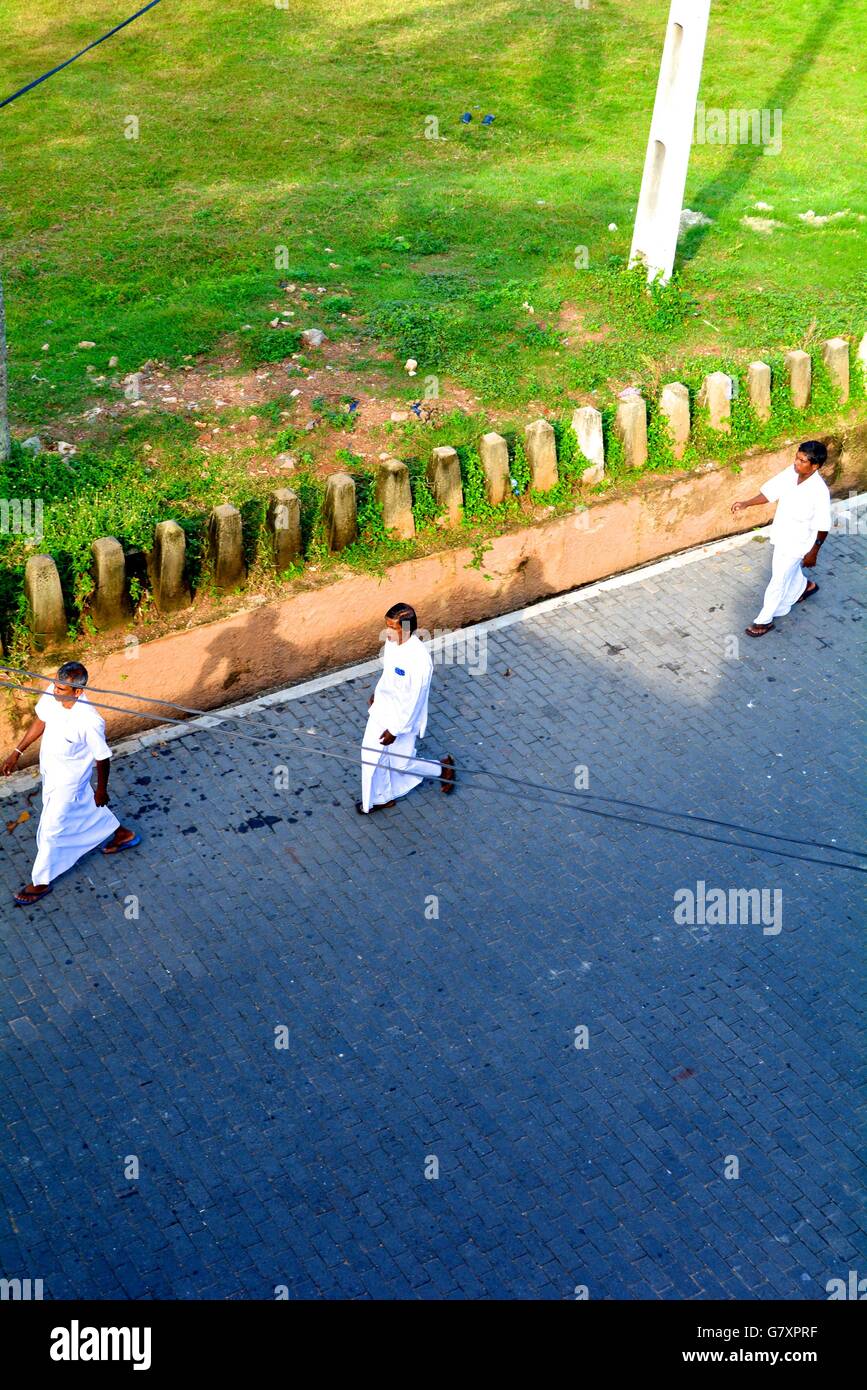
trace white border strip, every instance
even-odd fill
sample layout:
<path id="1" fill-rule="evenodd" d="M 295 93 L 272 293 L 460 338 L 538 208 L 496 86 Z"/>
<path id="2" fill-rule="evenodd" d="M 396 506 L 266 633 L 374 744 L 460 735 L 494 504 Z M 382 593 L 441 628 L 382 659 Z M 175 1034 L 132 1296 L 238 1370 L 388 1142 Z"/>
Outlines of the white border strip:
<path id="1" fill-rule="evenodd" d="M 757 538 L 766 538 L 771 529 L 767 526 L 711 542 L 677 553 L 659 561 L 603 579 L 531 605 L 457 630 L 446 638 L 436 637 L 424 644 L 429 647 L 435 642 L 443 646 L 466 641 L 468 634 L 493 632 L 590 599 L 601 593 L 629 586 L 742 546 Z M 113 756 L 126 756 L 195 732 L 216 727 L 229 719 L 242 718 L 262 709 L 281 705 L 377 672 L 381 666 L 380 658 L 376 658 L 258 697 L 253 700 L 190 719 L 182 724 L 155 728 L 116 743 Z M 0 781 L 0 799 L 26 791 L 39 781 L 38 769 L 32 768 Z M 867 492 L 832 502 L 832 526 L 835 519 L 867 503 Z"/>

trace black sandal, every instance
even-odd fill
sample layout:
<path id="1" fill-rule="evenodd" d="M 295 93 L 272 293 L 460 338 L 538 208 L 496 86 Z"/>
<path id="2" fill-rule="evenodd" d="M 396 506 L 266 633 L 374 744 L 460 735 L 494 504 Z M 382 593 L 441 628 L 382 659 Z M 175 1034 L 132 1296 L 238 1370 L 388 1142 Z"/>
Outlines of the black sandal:
<path id="1" fill-rule="evenodd" d="M 755 638 L 763 636 L 774 629 L 774 623 L 764 625 L 754 624 L 745 629 L 745 633 L 750 636 Z"/>
<path id="2" fill-rule="evenodd" d="M 819 584 L 813 581 L 809 581 L 804 593 L 801 596 L 796 602 L 801 603 L 819 591 Z"/>

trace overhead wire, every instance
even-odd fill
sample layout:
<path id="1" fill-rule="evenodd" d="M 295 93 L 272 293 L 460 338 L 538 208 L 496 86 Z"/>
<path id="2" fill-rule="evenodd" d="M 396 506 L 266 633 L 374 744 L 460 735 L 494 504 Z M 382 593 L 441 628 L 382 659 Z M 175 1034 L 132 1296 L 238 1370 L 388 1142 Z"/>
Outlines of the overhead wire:
<path id="1" fill-rule="evenodd" d="M 0 101 L 0 109 L 8 105 L 67 67 L 117 33 L 159 3 L 162 0 L 151 0 L 143 7 L 68 59 L 49 70 Z"/>
<path id="2" fill-rule="evenodd" d="M 553 787 L 509 774 L 461 763 L 458 767 L 462 780 L 483 777 L 494 783 L 486 789 L 500 795 L 515 795 L 506 788 L 496 785 L 500 781 L 522 789 L 525 798 L 572 808 L 595 817 L 662 831 L 760 853 L 766 853 L 816 865 L 864 873 L 867 868 L 795 853 L 772 846 L 745 844 L 729 837 L 704 834 L 695 830 L 593 808 L 583 803 L 589 799 L 646 811 L 656 815 L 707 824 L 757 838 L 768 838 L 785 843 L 826 849 L 833 853 L 867 859 L 867 853 L 826 842 L 811 841 L 753 829 L 739 824 L 624 800 Z M 90 699 L 91 694 L 107 694 L 152 705 L 169 706 L 202 720 L 214 720 L 212 726 L 247 717 L 224 710 L 214 714 L 172 701 L 141 696 L 131 692 L 88 686 L 88 700 L 94 707 L 144 719 L 158 718 L 125 706 L 118 706 Z M 227 728 L 228 735 L 261 744 L 273 744 L 274 739 L 288 733 L 299 739 L 302 750 L 346 764 L 359 765 L 357 750 L 351 755 L 340 754 L 309 743 L 301 736 L 309 734 L 308 730 L 275 729 L 270 735 L 253 734 L 246 730 Z M 53 678 L 0 662 L 0 670 L 51 683 Z M 0 686 L 40 696 L 43 690 L 0 679 Z M 361 745 L 362 752 L 376 752 L 376 759 L 360 759 L 363 766 L 377 766 L 384 748 Z M 187 727 L 190 721 L 163 715 L 158 717 L 159 723 Z M 390 758 L 416 762 L 412 755 L 389 753 Z M 429 780 L 447 782 L 446 776 L 422 773 Z"/>

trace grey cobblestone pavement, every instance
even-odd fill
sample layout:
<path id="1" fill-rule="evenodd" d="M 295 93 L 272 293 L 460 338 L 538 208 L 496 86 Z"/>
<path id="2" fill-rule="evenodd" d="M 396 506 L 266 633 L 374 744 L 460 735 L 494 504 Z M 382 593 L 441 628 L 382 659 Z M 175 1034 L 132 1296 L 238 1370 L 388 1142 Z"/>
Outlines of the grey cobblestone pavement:
<path id="1" fill-rule="evenodd" d="M 298 724 L 355 743 L 364 726 L 370 679 L 352 681 L 248 718 L 241 727 L 272 735 L 271 743 L 245 743 L 220 725 L 116 761 L 112 803 L 145 837 L 134 854 L 81 861 L 38 909 L 3 912 L 1 961 L 4 1158 L 0 1275 L 44 1279 L 45 1297 L 273 1298 L 279 1285 L 292 1297 L 571 1298 L 582 1284 L 593 1298 L 825 1298 L 827 1280 L 867 1269 L 861 1159 L 864 1055 L 857 1038 L 864 985 L 860 876 L 753 850 L 707 843 L 464 784 L 448 799 L 428 784 L 374 819 L 356 816 L 357 767 L 303 753 L 291 732 Z M 759 642 L 743 637 L 766 581 L 770 549 L 758 541 L 490 633 L 487 674 L 438 666 L 425 749 L 571 789 L 576 766 L 587 766 L 590 792 L 740 821 L 767 830 L 859 845 L 865 537 L 831 535 L 818 572 L 822 590 Z M 782 928 L 675 922 L 675 894 L 698 886 L 782 891 Z M 36 818 L 3 836 L 2 887 L 8 893 L 29 877 Z M 24 808 L 23 796 L 0 802 L 6 820 Z M 276 788 L 274 768 L 289 766 L 289 789 Z"/>

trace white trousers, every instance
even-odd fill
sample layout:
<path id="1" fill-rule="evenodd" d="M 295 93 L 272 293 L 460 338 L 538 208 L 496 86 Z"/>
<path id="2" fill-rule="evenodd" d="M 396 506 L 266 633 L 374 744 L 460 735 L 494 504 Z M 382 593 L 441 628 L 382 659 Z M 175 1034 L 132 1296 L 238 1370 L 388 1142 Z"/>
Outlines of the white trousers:
<path id="1" fill-rule="evenodd" d="M 361 754 L 362 765 L 361 769 L 362 803 L 364 811 L 369 813 L 371 806 L 380 805 L 405 795 L 427 777 L 442 777 L 441 762 L 414 758 L 417 740 L 416 733 L 400 734 L 387 748 L 379 743 L 383 731 L 381 715 L 371 712 L 366 727 Z"/>
<path id="2" fill-rule="evenodd" d="M 755 624 L 768 625 L 777 617 L 785 616 L 805 591 L 808 581 L 801 567 L 802 557 L 779 552 L 779 547 L 773 547 L 773 553 L 771 577 L 765 593 L 761 611 L 755 620 Z"/>
<path id="3" fill-rule="evenodd" d="M 107 840 L 121 824 L 109 807 L 97 807 L 89 777 L 77 785 L 43 785 L 43 808 L 37 832 L 37 852 L 32 871 L 31 882 L 35 885 L 48 884 L 76 863 L 80 857 Z"/>

